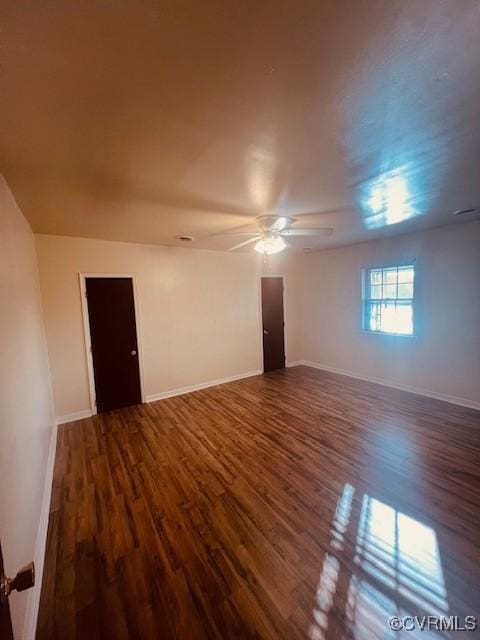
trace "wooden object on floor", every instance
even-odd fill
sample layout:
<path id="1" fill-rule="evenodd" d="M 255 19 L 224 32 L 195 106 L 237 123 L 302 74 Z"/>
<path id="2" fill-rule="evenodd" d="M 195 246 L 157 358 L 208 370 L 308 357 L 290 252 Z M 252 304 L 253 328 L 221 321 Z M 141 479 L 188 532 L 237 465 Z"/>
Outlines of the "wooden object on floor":
<path id="1" fill-rule="evenodd" d="M 394 614 L 480 615 L 480 412 L 357 380 L 300 366 L 145 405 L 109 413 L 60 427 L 37 639 L 195 639 L 268 638 L 297 639 L 364 638 L 370 640 L 391 638 L 386 619 Z"/>

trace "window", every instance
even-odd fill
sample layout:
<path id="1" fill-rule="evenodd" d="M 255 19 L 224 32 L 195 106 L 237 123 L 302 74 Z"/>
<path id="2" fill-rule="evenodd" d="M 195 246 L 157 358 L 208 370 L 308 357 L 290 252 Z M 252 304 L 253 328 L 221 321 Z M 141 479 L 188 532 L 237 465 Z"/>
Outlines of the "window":
<path id="1" fill-rule="evenodd" d="M 363 270 L 363 329 L 372 332 L 403 335 L 414 335 L 414 281 L 415 269 L 414 265 L 403 265 L 401 266 L 372 268 Z"/>

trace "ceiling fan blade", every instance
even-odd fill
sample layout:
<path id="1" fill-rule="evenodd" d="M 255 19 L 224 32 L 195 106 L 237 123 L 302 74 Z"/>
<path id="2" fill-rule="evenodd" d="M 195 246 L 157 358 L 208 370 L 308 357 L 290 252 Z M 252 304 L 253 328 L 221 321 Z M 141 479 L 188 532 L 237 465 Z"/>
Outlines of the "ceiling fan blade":
<path id="1" fill-rule="evenodd" d="M 282 216 L 268 215 L 266 216 L 260 216 L 257 218 L 257 222 L 260 226 L 263 229 L 271 231 L 282 231 L 288 227 L 288 226 L 297 222 L 297 218 L 293 218 L 290 216 Z"/>
<path id="2" fill-rule="evenodd" d="M 253 232 L 248 232 L 246 231 L 242 232 L 238 231 L 240 232 L 222 232 L 211 234 L 210 233 L 208 237 L 228 236 L 243 235 L 248 235 L 252 236 L 254 235 L 258 235 L 258 231 Z"/>
<path id="3" fill-rule="evenodd" d="M 208 237 L 213 237 L 227 235 L 233 235 L 247 234 L 259 233 L 257 224 L 256 219 L 252 219 L 250 222 L 232 227 L 224 231 L 215 232 L 208 234 Z"/>
<path id="4" fill-rule="evenodd" d="M 281 236 L 329 236 L 333 233 L 333 228 L 289 228 L 280 232 Z"/>
<path id="5" fill-rule="evenodd" d="M 261 236 L 257 233 L 255 237 L 227 249 L 228 252 L 233 251 L 258 240 Z"/>

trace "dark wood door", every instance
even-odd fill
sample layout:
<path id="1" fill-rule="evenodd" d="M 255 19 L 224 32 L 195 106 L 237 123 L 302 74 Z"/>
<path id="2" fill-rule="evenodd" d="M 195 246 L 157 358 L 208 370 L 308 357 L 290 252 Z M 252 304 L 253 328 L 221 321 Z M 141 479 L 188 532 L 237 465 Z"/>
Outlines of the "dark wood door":
<path id="1" fill-rule="evenodd" d="M 97 411 L 101 412 L 141 403 L 141 392 L 133 285 L 132 278 L 86 278 L 86 285 L 96 397 Z"/>
<path id="2" fill-rule="evenodd" d="M 264 370 L 266 372 L 286 367 L 285 366 L 284 325 L 283 290 L 283 279 L 280 277 L 263 277 L 261 280 L 262 302 L 263 336 Z"/>
<path id="3" fill-rule="evenodd" d="M 13 634 L 8 598 L 6 597 L 2 597 L 0 589 L 0 640 L 13 640 Z M 0 541 L 0 580 L 5 577 L 1 544 Z"/>

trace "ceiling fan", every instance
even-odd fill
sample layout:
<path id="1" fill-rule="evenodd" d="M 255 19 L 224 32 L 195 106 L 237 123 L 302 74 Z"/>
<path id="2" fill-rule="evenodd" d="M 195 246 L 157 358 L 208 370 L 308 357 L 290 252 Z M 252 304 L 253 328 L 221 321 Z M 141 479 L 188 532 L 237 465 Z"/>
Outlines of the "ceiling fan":
<path id="1" fill-rule="evenodd" d="M 328 236 L 332 234 L 333 228 L 306 228 L 290 227 L 299 220 L 293 217 L 278 215 L 264 215 L 256 218 L 259 230 L 255 232 L 241 231 L 218 233 L 212 235 L 236 235 L 253 236 L 253 237 L 227 249 L 227 251 L 233 251 L 252 243 L 256 243 L 254 249 L 259 253 L 265 255 L 270 255 L 278 253 L 287 248 L 289 244 L 286 238 L 294 236 Z"/>

